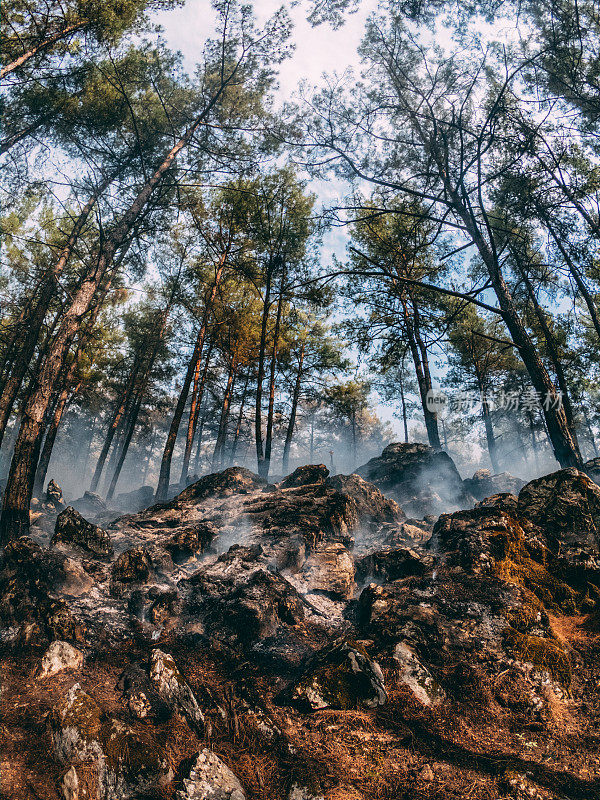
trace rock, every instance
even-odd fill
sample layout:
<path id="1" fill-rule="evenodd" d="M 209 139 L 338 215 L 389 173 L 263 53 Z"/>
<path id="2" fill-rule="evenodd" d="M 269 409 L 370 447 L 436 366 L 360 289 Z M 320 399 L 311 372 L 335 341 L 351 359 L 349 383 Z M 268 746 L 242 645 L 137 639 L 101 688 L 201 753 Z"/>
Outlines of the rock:
<path id="1" fill-rule="evenodd" d="M 424 781 L 429 782 L 434 781 L 434 774 L 432 769 L 430 765 L 426 764 L 419 773 L 419 778 Z"/>
<path id="2" fill-rule="evenodd" d="M 78 684 L 74 684 L 53 710 L 49 718 L 50 731 L 55 753 L 59 761 L 64 764 L 91 762 L 96 763 L 98 775 L 98 797 L 102 800 L 128 800 L 159 786 L 170 778 L 170 771 L 158 744 L 148 732 L 138 732 L 117 720 L 106 718 L 98 704 Z"/>
<path id="3" fill-rule="evenodd" d="M 58 484 L 57 485 L 53 479 L 51 479 L 47 487 L 46 494 L 47 503 L 48 502 L 58 509 L 64 508 L 64 503 L 62 490 Z"/>
<path id="4" fill-rule="evenodd" d="M 347 640 L 341 640 L 319 652 L 311 659 L 304 674 L 293 686 L 290 696 L 292 701 L 312 711 L 326 708 L 351 709 L 359 705 L 369 708 L 380 706 L 387 702 L 387 694 L 385 688 L 383 674 L 378 663 L 370 659 L 362 646 Z"/>
<path id="5" fill-rule="evenodd" d="M 317 465 L 307 465 L 299 467 L 292 473 L 285 478 L 279 485 L 279 489 L 284 489 L 313 484 L 323 484 L 329 475 L 329 470 L 324 464 Z"/>
<path id="6" fill-rule="evenodd" d="M 246 468 L 240 467 L 231 467 L 223 471 L 206 476 L 184 489 L 175 499 L 179 502 L 192 500 L 198 502 L 210 496 L 216 496 L 225 497 L 235 493 L 248 492 L 266 486 L 266 481 Z"/>
<path id="7" fill-rule="evenodd" d="M 147 508 L 153 504 L 155 491 L 153 487 L 148 485 L 144 485 L 132 491 L 118 494 L 114 501 L 116 507 L 125 511 L 135 513 Z"/>
<path id="8" fill-rule="evenodd" d="M 152 710 L 151 704 L 144 692 L 134 692 L 129 695 L 127 699 L 127 705 L 131 714 L 138 719 L 146 719 Z"/>
<path id="9" fill-rule="evenodd" d="M 218 534 L 218 530 L 215 525 L 209 522 L 201 522 L 192 526 L 182 528 L 167 539 L 164 546 L 170 553 L 175 563 L 182 563 L 197 553 L 201 553 L 208 549 L 214 539 Z"/>
<path id="10" fill-rule="evenodd" d="M 173 711 L 178 710 L 183 714 L 192 728 L 202 736 L 204 728 L 204 716 L 199 706 L 194 693 L 181 674 L 172 656 L 157 648 L 151 652 L 149 666 L 149 678 L 156 688 L 160 697 Z"/>
<path id="11" fill-rule="evenodd" d="M 102 723 L 102 712 L 98 704 L 81 687 L 79 683 L 75 683 L 52 711 L 49 721 L 55 754 L 61 763 L 68 764 L 74 761 L 96 761 L 105 757 L 100 742 Z"/>
<path id="12" fill-rule="evenodd" d="M 66 601 L 62 599 L 55 599 L 53 595 L 67 585 L 71 578 L 70 570 L 64 568 L 69 559 L 60 553 L 44 550 L 29 537 L 21 537 L 10 542 L 4 549 L 0 574 L 0 620 L 4 625 L 28 627 L 28 631 L 23 630 L 26 640 L 38 637 L 48 637 L 51 641 L 56 639 L 78 641 L 84 641 L 85 626 L 71 611 Z"/>
<path id="13" fill-rule="evenodd" d="M 98 557 L 109 558 L 113 556 L 113 546 L 109 534 L 101 528 L 89 522 L 77 511 L 70 505 L 57 517 L 54 534 L 50 543 L 52 547 L 60 543 L 78 548 Z"/>
<path id="14" fill-rule="evenodd" d="M 142 583 L 147 581 L 151 574 L 152 570 L 152 561 L 148 552 L 144 547 L 137 547 L 125 551 L 119 556 L 112 566 L 111 573 L 114 581 L 124 583 Z"/>
<path id="15" fill-rule="evenodd" d="M 245 795 L 240 783 L 234 774 L 218 756 L 207 748 L 203 748 L 197 755 L 194 761 L 188 777 L 183 782 L 185 788 L 177 793 L 177 800 L 245 800 Z"/>
<path id="16" fill-rule="evenodd" d="M 107 504 L 99 494 L 89 491 L 85 491 L 83 496 L 72 502 L 72 506 L 76 511 L 85 516 L 94 516 L 107 511 Z"/>
<path id="17" fill-rule="evenodd" d="M 423 665 L 412 648 L 404 642 L 400 642 L 394 647 L 393 658 L 399 668 L 399 681 L 408 687 L 419 702 L 426 706 L 433 706 L 439 704 L 445 697 L 444 691 L 432 676 L 428 669 Z"/>
<path id="18" fill-rule="evenodd" d="M 307 788 L 294 784 L 291 788 L 286 800 L 325 800 L 324 795 L 317 795 Z"/>
<path id="19" fill-rule="evenodd" d="M 471 499 L 465 489 L 459 473 L 451 457 L 443 451 L 437 451 L 428 445 L 417 443 L 395 443 L 387 446 L 381 456 L 372 459 L 355 471 L 358 475 L 375 484 L 381 491 L 395 499 L 405 511 L 421 518 L 430 513 L 438 513 L 472 505 Z"/>
<path id="20" fill-rule="evenodd" d="M 63 641 L 53 641 L 50 646 L 42 658 L 39 673 L 39 677 L 46 678 L 54 675 L 61 671 L 68 669 L 78 670 L 83 667 L 84 658 L 82 652 L 68 643 Z"/>
<path id="21" fill-rule="evenodd" d="M 548 544 L 553 553 L 574 566 L 578 565 L 600 571 L 600 487 L 585 474 L 573 468 L 558 471 L 530 482 L 519 492 L 518 513 L 543 529 L 547 538 Z"/>
<path id="22" fill-rule="evenodd" d="M 354 561 L 343 544 L 330 544 L 317 547 L 305 561 L 302 574 L 307 583 L 309 591 L 325 593 L 334 597 L 347 600 L 352 597 L 354 586 Z"/>
<path id="23" fill-rule="evenodd" d="M 71 766 L 60 779 L 58 783 L 59 792 L 63 800 L 79 800 L 79 781 L 77 773 L 74 766 Z"/>
<path id="24" fill-rule="evenodd" d="M 525 484 L 525 481 L 506 472 L 495 474 L 486 469 L 480 469 L 475 472 L 472 478 L 464 480 L 463 484 L 465 489 L 478 501 L 496 494 L 510 494 L 517 495 L 521 489 Z"/>
<path id="25" fill-rule="evenodd" d="M 413 575 L 422 576 L 432 566 L 433 560 L 431 556 L 422 554 L 413 549 L 404 548 L 377 551 L 356 561 L 356 580 L 362 583 L 370 579 L 382 579 L 387 582 Z"/>

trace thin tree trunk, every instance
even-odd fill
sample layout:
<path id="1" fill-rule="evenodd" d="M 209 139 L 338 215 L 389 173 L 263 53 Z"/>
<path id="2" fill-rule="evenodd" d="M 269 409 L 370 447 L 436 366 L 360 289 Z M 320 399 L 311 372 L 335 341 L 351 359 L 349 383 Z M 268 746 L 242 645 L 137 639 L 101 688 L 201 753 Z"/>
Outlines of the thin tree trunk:
<path id="1" fill-rule="evenodd" d="M 255 411 L 255 439 L 258 475 L 264 476 L 265 466 L 265 457 L 263 445 L 262 426 L 262 397 L 265 368 L 265 357 L 268 319 L 270 307 L 271 281 L 271 266 L 269 266 L 266 277 L 265 292 L 261 325 L 261 333 L 259 351 L 257 381 Z"/>
<path id="2" fill-rule="evenodd" d="M 574 442 L 578 447 L 574 414 L 566 378 L 558 350 L 556 339 L 550 328 L 544 311 L 541 307 L 536 296 L 533 286 L 526 272 L 519 263 L 519 271 L 524 282 L 546 342 L 548 353 L 554 369 L 562 396 L 562 401 L 568 425 Z"/>
<path id="3" fill-rule="evenodd" d="M 289 456 L 294 432 L 301 387 L 306 344 L 303 342 L 300 352 L 298 362 L 298 368 L 293 392 L 291 409 L 286 434 L 283 453 L 282 470 L 284 476 L 288 474 L 289 468 Z"/>
<path id="4" fill-rule="evenodd" d="M 34 486 L 34 496 L 40 497 L 42 494 L 52 453 L 59 427 L 68 404 L 72 401 L 79 391 L 82 384 L 79 382 L 73 387 L 66 385 L 61 392 L 49 426 L 48 427 L 37 468 Z"/>
<path id="5" fill-rule="evenodd" d="M 137 396 L 134 402 L 133 407 L 128 419 L 128 422 L 124 439 L 108 490 L 106 498 L 107 502 L 111 501 L 114 495 L 116 488 L 128 451 L 133 435 L 141 407 L 143 400 L 144 386 L 138 392 Z"/>
<path id="6" fill-rule="evenodd" d="M 269 389 L 269 397 L 265 443 L 264 472 L 263 477 L 267 480 L 270 469 L 274 420 L 275 383 L 280 329 L 283 306 L 283 290 L 285 278 L 285 268 L 283 268 L 277 308 L 276 319 L 273 337 L 273 343 L 270 368 Z"/>
<path id="7" fill-rule="evenodd" d="M 402 410 L 402 414 L 404 433 L 404 442 L 408 444 L 409 438 L 408 432 L 407 417 L 407 407 L 404 389 L 404 379 L 401 373 L 400 384 L 400 391 Z M 402 363 L 402 371 L 404 367 L 404 363 Z"/>
<path id="8" fill-rule="evenodd" d="M 211 357 L 214 345 L 214 337 L 209 343 L 206 355 L 203 369 L 200 375 L 200 366 L 201 360 L 199 357 L 194 374 L 194 383 L 186 436 L 186 440 L 180 480 L 180 485 L 186 486 L 188 479 L 189 466 L 193 444 L 199 416 L 200 407 L 203 397 Z"/>
<path id="9" fill-rule="evenodd" d="M 421 355 L 414 333 L 413 327 L 408 309 L 405 306 L 405 324 L 408 342 L 415 369 L 424 418 L 429 444 L 436 449 L 440 449 L 440 441 L 436 415 L 429 410 L 427 403 L 427 395 L 431 388 L 430 375 L 428 380 L 429 371 L 425 372 L 423 366 Z"/>
<path id="10" fill-rule="evenodd" d="M 135 361 L 129 376 L 124 390 L 118 403 L 115 407 L 107 433 L 95 468 L 90 487 L 90 492 L 96 492 L 114 437 L 129 402 L 134 389 L 141 363 L 140 358 L 140 354 L 136 353 Z"/>
<path id="11" fill-rule="evenodd" d="M 235 432 L 230 454 L 229 459 L 230 464 L 234 465 L 243 419 L 243 414 L 247 393 L 249 381 L 249 374 L 247 374 L 243 392 L 240 401 L 240 406 L 238 414 Z"/>
<path id="12" fill-rule="evenodd" d="M 598 337 L 600 340 L 600 318 L 593 298 L 579 270 L 567 250 L 564 246 L 562 241 L 547 218 L 543 215 L 543 223 L 556 244 L 566 263 L 585 302 L 593 324 Z"/>
<path id="13" fill-rule="evenodd" d="M 212 461 L 212 471 L 223 468 L 223 460 L 228 419 L 232 393 L 234 388 L 237 369 L 237 365 L 235 356 L 232 358 L 228 375 L 220 418 L 219 425 Z"/>

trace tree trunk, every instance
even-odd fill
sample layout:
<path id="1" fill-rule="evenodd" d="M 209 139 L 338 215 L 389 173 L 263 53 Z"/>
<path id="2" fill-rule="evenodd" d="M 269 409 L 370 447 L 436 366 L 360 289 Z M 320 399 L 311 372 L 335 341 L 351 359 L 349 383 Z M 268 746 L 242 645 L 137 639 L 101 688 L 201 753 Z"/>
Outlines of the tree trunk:
<path id="1" fill-rule="evenodd" d="M 535 291 L 527 273 L 519 263 L 519 271 L 522 277 L 539 323 L 548 349 L 548 353 L 554 369 L 562 396 L 562 401 L 568 426 L 574 442 L 578 447 L 574 414 L 566 378 L 558 350 L 556 339 L 550 328 L 544 311 L 541 307 L 536 296 Z"/>
<path id="2" fill-rule="evenodd" d="M 69 24 L 49 37 L 14 60 L 0 69 L 0 79 L 4 77 L 25 64 L 29 60 L 37 54 L 47 49 L 59 41 L 69 36 L 75 32 L 83 29 L 89 25 L 89 20 L 85 19 L 75 23 Z"/>
<path id="3" fill-rule="evenodd" d="M 286 434 L 283 453 L 282 470 L 284 476 L 288 474 L 289 468 L 289 456 L 294 432 L 298 406 L 300 395 L 305 353 L 305 344 L 303 342 L 299 356 L 297 373 L 293 392 L 291 409 Z"/>
<path id="4" fill-rule="evenodd" d="M 593 324 L 598 337 L 600 340 L 600 318 L 593 298 L 579 270 L 556 232 L 545 215 L 541 214 L 543 223 L 557 246 L 566 263 L 585 302 Z"/>
<path id="5" fill-rule="evenodd" d="M 274 420 L 275 382 L 281 319 L 283 307 L 283 290 L 285 278 L 285 268 L 282 268 L 282 276 L 277 308 L 276 319 L 273 337 L 273 343 L 271 357 L 269 385 L 269 397 L 265 443 L 264 470 L 263 477 L 267 480 L 270 468 Z"/>
<path id="6" fill-rule="evenodd" d="M 144 386 L 139 390 L 128 419 L 124 439 L 108 490 L 106 498 L 107 502 L 111 501 L 114 495 L 120 474 L 122 470 L 133 435 L 143 400 Z"/>
<path id="7" fill-rule="evenodd" d="M 582 466 L 582 460 L 578 448 L 571 435 L 564 409 L 557 394 L 553 383 L 537 351 L 536 346 L 522 323 L 509 288 L 504 279 L 496 253 L 483 237 L 474 218 L 461 201 L 453 187 L 446 185 L 452 198 L 455 212 L 462 220 L 486 267 L 501 310 L 503 320 L 526 368 L 534 388 L 542 399 L 542 409 L 555 457 L 562 468 Z"/>
<path id="8" fill-rule="evenodd" d="M 240 401 L 240 406 L 238 414 L 235 432 L 229 457 L 229 461 L 232 466 L 234 464 L 243 420 L 243 414 L 249 381 L 249 374 L 247 375 L 243 392 Z"/>
<path id="9" fill-rule="evenodd" d="M 209 367 L 214 344 L 214 337 L 209 343 L 202 372 L 200 375 L 200 366 L 201 360 L 199 357 L 194 374 L 194 383 L 186 436 L 186 442 L 183 460 L 180 480 L 180 484 L 184 486 L 187 485 L 190 459 L 202 401 Z"/>
<path id="10" fill-rule="evenodd" d="M 403 300 L 406 333 L 418 383 L 420 397 L 429 444 L 436 449 L 441 449 L 436 413 L 431 412 L 427 405 L 427 396 L 432 387 L 429 369 L 424 370 L 421 354 L 414 334 L 414 330 L 410 315 L 404 301 Z"/>
<path id="11" fill-rule="evenodd" d="M 402 409 L 402 414 L 404 434 L 404 442 L 408 444 L 409 438 L 408 432 L 407 417 L 407 407 L 404 389 L 404 381 L 403 376 L 401 373 L 400 384 L 400 393 Z M 405 365 L 402 362 L 402 371 Z"/>
<path id="12" fill-rule="evenodd" d="M 261 333 L 259 351 L 257 381 L 255 411 L 255 438 L 258 474 L 264 478 L 265 466 L 265 456 L 263 447 L 262 426 L 262 396 L 265 367 L 265 357 L 268 319 L 270 307 L 271 281 L 271 265 L 269 265 L 266 278 L 265 293 L 261 326 Z"/>
<path id="13" fill-rule="evenodd" d="M 33 492 L 34 496 L 42 497 L 43 490 L 52 453 L 59 427 L 68 404 L 77 394 L 81 386 L 81 382 L 78 382 L 74 387 L 70 387 L 68 380 L 65 386 L 60 393 L 50 424 L 48 427 L 37 468 Z"/>
<path id="14" fill-rule="evenodd" d="M 218 431 L 212 461 L 212 472 L 223 469 L 223 460 L 226 438 L 227 427 L 232 394 L 235 382 L 237 367 L 235 357 L 233 357 L 231 363 L 228 375 L 220 418 Z"/>

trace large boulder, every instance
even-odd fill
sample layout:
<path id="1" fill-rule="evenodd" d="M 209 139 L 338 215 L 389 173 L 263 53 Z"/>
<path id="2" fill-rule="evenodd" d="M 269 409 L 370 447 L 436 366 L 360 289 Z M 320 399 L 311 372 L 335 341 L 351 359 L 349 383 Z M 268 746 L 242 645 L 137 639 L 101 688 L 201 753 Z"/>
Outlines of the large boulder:
<path id="1" fill-rule="evenodd" d="M 506 472 L 493 474 L 487 469 L 481 469 L 476 471 L 472 477 L 464 480 L 463 484 L 466 491 L 479 501 L 496 494 L 507 493 L 517 495 L 521 489 L 525 485 L 525 481 Z"/>
<path id="2" fill-rule="evenodd" d="M 85 516 L 93 517 L 97 515 L 102 514 L 107 511 L 107 505 L 103 498 L 97 493 L 90 491 L 85 491 L 83 496 L 72 502 L 72 507 L 81 514 Z"/>
<path id="3" fill-rule="evenodd" d="M 100 527 L 89 522 L 77 511 L 70 505 L 58 515 L 55 526 L 55 530 L 51 540 L 51 546 L 62 544 L 80 549 L 95 556 L 103 558 L 110 558 L 113 554 L 113 546 L 109 534 Z"/>
<path id="4" fill-rule="evenodd" d="M 224 497 L 237 493 L 246 493 L 266 486 L 266 481 L 246 468 L 240 467 L 231 467 L 221 472 L 211 474 L 203 477 L 183 490 L 174 500 L 181 502 L 192 500 L 197 502 L 213 496 Z"/>
<path id="5" fill-rule="evenodd" d="M 132 491 L 118 494 L 114 501 L 116 507 L 125 511 L 134 513 L 142 510 L 152 505 L 155 492 L 153 487 L 149 485 L 144 485 Z"/>
<path id="6" fill-rule="evenodd" d="M 435 514 L 472 505 L 472 500 L 466 491 L 459 473 L 451 457 L 445 451 L 438 451 L 427 445 L 419 443 L 393 443 L 386 447 L 381 456 L 372 459 L 366 464 L 356 470 L 358 475 L 374 484 L 385 494 L 395 499 L 406 512 L 418 517 L 422 517 L 428 514 Z"/>
<path id="7" fill-rule="evenodd" d="M 157 648 L 151 652 L 149 666 L 149 678 L 154 685 L 160 697 L 173 711 L 178 710 L 184 715 L 193 730 L 202 735 L 204 727 L 204 716 L 192 689 L 183 677 L 171 655 Z"/>
<path id="8" fill-rule="evenodd" d="M 597 583 L 600 579 L 600 487 L 584 473 L 572 468 L 558 471 L 530 482 L 519 493 L 518 514 L 540 528 L 544 533 L 549 549 L 567 572 L 576 571 Z"/>

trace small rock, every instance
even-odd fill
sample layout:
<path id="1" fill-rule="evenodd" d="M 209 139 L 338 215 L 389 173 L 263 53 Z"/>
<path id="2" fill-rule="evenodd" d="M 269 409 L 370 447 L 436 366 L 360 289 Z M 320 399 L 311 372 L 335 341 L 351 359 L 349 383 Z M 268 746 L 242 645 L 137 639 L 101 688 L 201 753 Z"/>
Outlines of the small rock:
<path id="1" fill-rule="evenodd" d="M 82 652 L 65 641 L 53 641 L 50 646 L 42 658 L 38 677 L 45 678 L 52 676 L 65 669 L 72 669 L 77 670 L 82 668 L 84 659 Z"/>
<path id="2" fill-rule="evenodd" d="M 400 675 L 400 681 L 410 688 L 415 697 L 424 705 L 429 706 L 436 705 L 444 699 L 444 692 L 426 668 L 421 663 L 413 649 L 403 641 L 395 646 L 393 657 L 399 667 Z"/>
<path id="3" fill-rule="evenodd" d="M 155 686 L 161 699 L 173 710 L 178 710 L 182 712 L 194 730 L 203 732 L 204 726 L 204 716 L 199 706 L 194 693 L 181 674 L 172 656 L 158 649 L 153 650 L 150 657 L 149 672 L 150 679 Z"/>
<path id="4" fill-rule="evenodd" d="M 71 766 L 58 782 L 58 789 L 63 800 L 79 800 L 79 779 L 75 767 Z"/>
<path id="5" fill-rule="evenodd" d="M 144 719 L 148 716 L 152 709 L 151 705 L 145 693 L 143 692 L 135 692 L 130 694 L 127 701 L 127 705 L 130 712 L 133 716 L 139 719 Z"/>
<path id="6" fill-rule="evenodd" d="M 323 795 L 317 795 L 313 794 L 310 790 L 305 787 L 302 787 L 294 783 L 288 795 L 287 800 L 324 800 Z"/>
<path id="7" fill-rule="evenodd" d="M 51 540 L 51 546 L 61 543 L 77 547 L 96 556 L 109 557 L 113 556 L 113 547 L 109 534 L 101 528 L 89 522 L 77 511 L 70 505 L 57 517 L 54 534 Z"/>
<path id="8" fill-rule="evenodd" d="M 139 582 L 144 582 L 148 580 L 152 570 L 152 562 L 149 554 L 145 548 L 141 547 L 136 547 L 122 553 L 113 564 L 111 572 L 113 580 L 124 583 Z"/>
<path id="9" fill-rule="evenodd" d="M 311 660 L 305 673 L 293 687 L 291 695 L 291 700 L 314 711 L 326 708 L 350 709 L 360 705 L 370 708 L 386 704 L 388 698 L 385 688 L 383 674 L 378 663 L 369 659 L 363 648 L 357 643 L 342 639 L 317 654 Z"/>
<path id="10" fill-rule="evenodd" d="M 51 479 L 47 487 L 46 494 L 46 498 L 48 502 L 52 504 L 57 508 L 64 508 L 64 503 L 62 490 L 59 485 L 55 483 L 54 479 Z"/>
<path id="11" fill-rule="evenodd" d="M 245 795 L 240 783 L 234 774 L 216 754 L 204 747 L 197 755 L 188 777 L 183 782 L 185 788 L 177 793 L 177 800 L 245 800 Z"/>
<path id="12" fill-rule="evenodd" d="M 422 769 L 419 774 L 420 779 L 424 781 L 430 782 L 430 781 L 434 780 L 434 774 L 432 769 L 430 765 L 426 764 Z"/>

